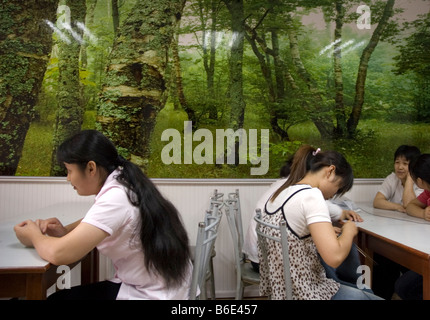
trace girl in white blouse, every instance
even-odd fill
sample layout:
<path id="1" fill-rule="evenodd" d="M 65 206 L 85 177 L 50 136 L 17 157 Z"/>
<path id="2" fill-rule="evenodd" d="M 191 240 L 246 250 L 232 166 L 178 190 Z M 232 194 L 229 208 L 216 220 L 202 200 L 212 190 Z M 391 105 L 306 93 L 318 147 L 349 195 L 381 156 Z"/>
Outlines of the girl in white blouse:
<path id="1" fill-rule="evenodd" d="M 331 267 L 336 268 L 343 262 L 350 252 L 353 240 L 358 231 L 354 221 L 347 221 L 343 225 L 340 237 L 334 231 L 326 201 L 336 195 L 342 195 L 352 187 L 353 181 L 353 174 L 350 166 L 342 155 L 333 151 L 320 152 L 309 146 L 303 146 L 295 153 L 291 168 L 291 172 L 288 179 L 274 194 L 267 202 L 264 208 L 263 220 L 271 224 L 278 225 L 281 220 L 286 220 L 287 227 L 293 299 L 380 299 L 374 295 L 353 287 L 341 284 L 332 279 L 328 279 L 320 260 L 319 256 Z M 260 264 L 260 293 L 270 295 L 275 299 L 282 299 L 286 297 L 282 268 L 282 259 L 279 259 L 280 253 L 280 247 L 276 245 L 269 249 L 268 264 Z M 262 257 L 260 249 L 259 256 L 261 262 Z"/>
<path id="2" fill-rule="evenodd" d="M 57 157 L 59 162 L 64 164 L 67 170 L 67 179 L 79 195 L 96 195 L 94 204 L 83 219 L 65 227 L 56 218 L 35 221 L 27 220 L 15 226 L 16 234 L 23 244 L 34 247 L 42 258 L 56 265 L 65 265 L 79 260 L 96 247 L 103 254 L 112 260 L 116 273 L 112 280 L 85 286 L 79 286 L 53 294 L 50 298 L 71 299 L 187 299 L 191 280 L 192 266 L 190 259 L 187 234 L 176 208 L 162 196 L 155 186 L 137 166 L 121 157 L 112 143 L 102 134 L 94 130 L 85 130 L 67 140 L 59 147 Z"/>

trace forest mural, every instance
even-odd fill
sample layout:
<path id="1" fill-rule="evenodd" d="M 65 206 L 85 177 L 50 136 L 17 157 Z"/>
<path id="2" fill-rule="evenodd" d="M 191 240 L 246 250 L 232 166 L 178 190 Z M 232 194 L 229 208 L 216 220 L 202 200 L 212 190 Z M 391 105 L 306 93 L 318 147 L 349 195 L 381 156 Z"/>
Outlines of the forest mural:
<path id="1" fill-rule="evenodd" d="M 383 178 L 392 171 L 394 150 L 401 144 L 417 145 L 423 152 L 430 152 L 430 1 L 418 0 L 295 0 L 25 0 L 0 0 L 0 175 L 60 176 L 65 174 L 55 159 L 56 148 L 66 138 L 83 129 L 98 129 L 113 141 L 122 155 L 139 165 L 152 178 L 276 178 L 284 162 L 302 144 L 341 151 L 353 166 L 355 178 Z"/>

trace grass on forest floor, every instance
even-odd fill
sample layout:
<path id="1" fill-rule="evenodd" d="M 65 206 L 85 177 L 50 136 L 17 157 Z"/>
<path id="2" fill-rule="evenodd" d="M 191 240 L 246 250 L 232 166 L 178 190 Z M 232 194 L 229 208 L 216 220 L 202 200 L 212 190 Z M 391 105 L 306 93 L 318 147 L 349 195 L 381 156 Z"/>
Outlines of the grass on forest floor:
<path id="1" fill-rule="evenodd" d="M 416 145 L 424 152 L 430 153 L 430 124 L 412 124 L 390 123 L 374 120 L 361 120 L 359 126 L 360 133 L 358 140 L 330 141 L 322 141 L 313 123 L 309 122 L 293 126 L 288 130 L 291 140 L 299 141 L 295 143 L 284 143 L 276 141 L 276 137 L 271 136 L 270 159 L 270 170 L 265 176 L 250 176 L 250 168 L 260 166 L 251 164 L 235 166 L 225 164 L 217 166 L 208 164 L 176 164 L 165 165 L 161 160 L 161 151 L 168 142 L 161 141 L 161 135 L 164 129 L 169 128 L 175 129 L 182 133 L 184 128 L 184 123 L 187 119 L 186 114 L 182 111 L 173 110 L 171 107 L 167 107 L 159 113 L 154 131 L 152 145 L 152 154 L 147 171 L 148 176 L 155 178 L 277 178 L 279 169 L 283 164 L 288 156 L 302 143 L 310 144 L 323 150 L 333 149 L 342 152 L 353 167 L 355 178 L 382 178 L 388 175 L 393 169 L 393 155 L 397 147 L 402 144 Z M 30 176 L 48 176 L 50 170 L 52 143 L 53 126 L 52 122 L 41 123 L 37 121 L 31 125 L 27 135 L 17 175 Z M 261 115 L 248 113 L 245 122 L 245 129 L 262 129 L 261 122 Z M 94 112 L 87 112 L 83 128 L 92 128 L 95 118 Z M 199 127 L 211 130 L 215 141 L 215 130 L 221 126 L 207 123 Z M 195 147 L 202 142 L 194 142 Z"/>

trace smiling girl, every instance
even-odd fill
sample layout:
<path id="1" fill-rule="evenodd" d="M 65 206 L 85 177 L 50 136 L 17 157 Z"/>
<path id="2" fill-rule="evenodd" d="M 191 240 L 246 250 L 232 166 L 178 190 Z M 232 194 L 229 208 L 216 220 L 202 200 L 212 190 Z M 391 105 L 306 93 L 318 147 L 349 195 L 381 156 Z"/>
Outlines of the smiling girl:
<path id="1" fill-rule="evenodd" d="M 373 206 L 380 209 L 393 210 L 402 212 L 406 212 L 406 207 L 410 201 L 416 198 L 422 191 L 414 182 L 409 173 L 408 165 L 415 158 L 420 155 L 420 150 L 414 146 L 402 145 L 395 150 L 394 159 L 394 172 L 387 176 L 374 198 Z"/>
<path id="2" fill-rule="evenodd" d="M 34 247 L 42 258 L 56 265 L 69 264 L 79 260 L 96 247 L 104 255 L 112 260 L 116 273 L 112 280 L 86 286 L 79 286 L 53 294 L 50 298 L 65 299 L 187 299 L 191 277 L 192 267 L 188 246 L 188 237 L 176 208 L 162 196 L 155 186 L 137 166 L 118 155 L 116 148 L 105 136 L 94 130 L 85 130 L 67 140 L 59 147 L 57 157 L 59 162 L 64 164 L 67 170 L 67 179 L 80 196 L 95 195 L 95 202 L 83 219 L 65 227 L 55 218 L 34 221 L 28 220 L 15 226 L 16 235 L 23 244 Z"/>

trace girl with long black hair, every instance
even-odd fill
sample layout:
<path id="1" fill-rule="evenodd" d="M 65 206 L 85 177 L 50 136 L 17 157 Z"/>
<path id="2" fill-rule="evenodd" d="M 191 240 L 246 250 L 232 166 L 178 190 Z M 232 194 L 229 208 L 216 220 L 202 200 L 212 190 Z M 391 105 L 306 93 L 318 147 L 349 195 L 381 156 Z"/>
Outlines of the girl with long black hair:
<path id="1" fill-rule="evenodd" d="M 58 149 L 57 157 L 59 162 L 64 164 L 67 170 L 67 178 L 79 195 L 96 195 L 94 204 L 83 219 L 64 227 L 57 218 L 33 221 L 27 220 L 15 226 L 17 236 L 23 244 L 34 247 L 42 258 L 56 265 L 69 264 L 79 260 L 96 247 L 103 254 L 112 260 L 116 273 L 114 279 L 92 285 L 75 287 L 57 292 L 49 297 L 64 299 L 187 299 L 192 270 L 188 242 L 188 237 L 177 210 L 170 202 L 163 197 L 156 187 L 137 166 L 120 156 L 112 142 L 99 132 L 94 130 L 85 130 L 66 140 Z"/>

